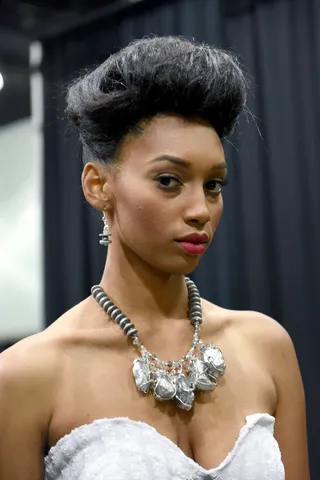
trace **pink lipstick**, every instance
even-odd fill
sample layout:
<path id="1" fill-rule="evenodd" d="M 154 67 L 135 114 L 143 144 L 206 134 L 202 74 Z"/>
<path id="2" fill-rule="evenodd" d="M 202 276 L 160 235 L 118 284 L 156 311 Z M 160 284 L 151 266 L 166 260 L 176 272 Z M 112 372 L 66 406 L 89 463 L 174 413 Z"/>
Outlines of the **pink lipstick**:
<path id="1" fill-rule="evenodd" d="M 209 240 L 209 238 L 207 234 L 203 233 L 203 234 L 194 233 L 189 235 L 188 235 L 177 240 L 177 243 L 188 253 L 192 255 L 199 255 L 203 254 L 207 247 Z"/>

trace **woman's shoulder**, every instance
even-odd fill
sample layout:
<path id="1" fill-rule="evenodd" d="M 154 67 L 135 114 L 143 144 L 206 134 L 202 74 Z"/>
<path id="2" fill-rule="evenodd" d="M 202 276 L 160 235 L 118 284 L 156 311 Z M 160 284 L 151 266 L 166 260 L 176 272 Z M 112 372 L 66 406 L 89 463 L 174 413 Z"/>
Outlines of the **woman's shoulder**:
<path id="1" fill-rule="evenodd" d="M 289 334 L 286 330 L 278 321 L 267 315 L 257 311 L 232 310 L 223 308 L 203 299 L 203 307 L 207 320 L 207 329 L 214 331 L 218 329 L 224 333 L 227 337 L 237 338 L 242 343 L 259 351 L 274 354 L 292 348 L 292 341 Z"/>
<path id="2" fill-rule="evenodd" d="M 46 331 L 24 338 L 0 354 L 0 386 L 8 385 L 19 389 L 44 388 L 48 387 L 50 382 L 55 378 L 55 373 L 59 371 L 62 359 L 60 350 L 58 344 L 51 335 L 47 335 Z"/>
<path id="3" fill-rule="evenodd" d="M 37 382 L 43 385 L 53 379 L 57 378 L 57 373 L 60 372 L 67 354 L 65 346 L 70 342 L 73 337 L 73 331 L 76 331 L 75 320 L 77 317 L 76 311 L 80 308 L 79 305 L 69 310 L 49 326 L 42 331 L 24 338 L 17 342 L 9 348 L 3 351 L 0 356 L 0 382 L 10 378 L 10 383 L 16 382 L 18 384 L 30 384 L 30 382 Z"/>
<path id="4" fill-rule="evenodd" d="M 283 326 L 277 321 L 269 316 L 257 311 L 240 311 L 225 309 L 204 301 L 203 304 L 203 311 L 206 321 L 203 322 L 203 329 L 206 341 L 209 339 L 221 347 L 223 352 L 236 359 L 240 352 L 248 359 L 250 359 L 250 364 L 260 367 L 262 372 L 268 372 L 272 380 L 277 391 L 281 388 L 296 375 L 297 369 L 297 361 L 295 349 L 293 343 L 289 334 Z"/>
<path id="5" fill-rule="evenodd" d="M 1 427 L 5 429 L 8 422 L 16 426 L 20 436 L 25 429 L 26 434 L 33 438 L 40 436 L 44 440 L 49 422 L 52 414 L 55 396 L 58 389 L 61 361 L 61 355 L 56 344 L 55 344 L 44 332 L 25 338 L 0 354 L 0 411 L 7 413 L 0 416 Z M 17 427 L 17 420 L 18 417 L 21 426 Z M 31 435 L 30 431 L 34 432 L 35 437 Z"/>

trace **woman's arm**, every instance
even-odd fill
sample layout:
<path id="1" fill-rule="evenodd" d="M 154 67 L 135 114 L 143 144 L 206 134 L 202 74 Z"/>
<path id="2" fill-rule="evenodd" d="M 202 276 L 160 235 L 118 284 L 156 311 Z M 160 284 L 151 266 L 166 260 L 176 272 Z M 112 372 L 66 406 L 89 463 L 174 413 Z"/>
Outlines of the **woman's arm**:
<path id="1" fill-rule="evenodd" d="M 45 439 L 50 417 L 50 407 L 52 402 L 53 370 L 53 357 L 50 353 L 50 349 L 39 346 L 28 339 L 3 352 L 0 357 L 0 480 L 44 480 L 44 464 L 43 460 Z"/>
<path id="2" fill-rule="evenodd" d="M 279 443 L 286 474 L 286 480 L 310 480 L 307 443 L 306 422 L 305 396 L 300 372 L 293 343 L 285 330 L 280 327 L 276 336 L 276 344 L 274 360 L 274 372 L 278 398 L 278 402 L 276 412 L 275 437 Z"/>

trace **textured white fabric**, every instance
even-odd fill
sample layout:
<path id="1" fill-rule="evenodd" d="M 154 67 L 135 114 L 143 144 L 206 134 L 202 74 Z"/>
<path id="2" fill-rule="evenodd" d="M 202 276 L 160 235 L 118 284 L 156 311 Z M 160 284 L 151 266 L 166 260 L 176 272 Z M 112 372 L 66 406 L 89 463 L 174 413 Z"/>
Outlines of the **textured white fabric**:
<path id="1" fill-rule="evenodd" d="M 241 430 L 233 449 L 219 466 L 210 470 L 206 470 L 184 454 L 182 450 L 170 440 L 145 423 L 133 421 L 127 418 L 99 419 L 90 424 L 78 427 L 58 441 L 50 450 L 45 459 L 45 480 L 52 480 L 284 480 L 285 476 L 279 447 L 273 435 L 275 418 L 267 414 L 255 414 L 246 417 L 246 424 Z"/>

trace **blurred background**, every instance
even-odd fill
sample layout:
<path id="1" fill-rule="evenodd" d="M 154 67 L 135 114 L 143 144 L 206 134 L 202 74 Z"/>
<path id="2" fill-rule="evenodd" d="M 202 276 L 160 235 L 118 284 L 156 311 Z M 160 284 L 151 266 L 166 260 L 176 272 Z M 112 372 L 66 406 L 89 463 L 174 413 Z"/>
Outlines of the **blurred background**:
<path id="1" fill-rule="evenodd" d="M 99 245 L 100 217 L 86 206 L 81 189 L 81 149 L 73 131 L 67 128 L 64 118 L 64 97 L 67 84 L 85 68 L 94 66 L 130 41 L 148 34 L 179 34 L 229 49 L 238 54 L 252 81 L 252 92 L 249 99 L 250 114 L 243 115 L 237 132 L 226 145 L 230 184 L 225 191 L 225 214 L 211 248 L 194 275 L 203 297 L 228 308 L 259 310 L 275 318 L 288 330 L 295 344 L 305 386 L 307 402 L 309 445 L 312 479 L 320 479 L 320 465 L 317 461 L 317 440 L 320 433 L 320 390 L 318 384 L 320 317 L 320 121 L 320 1 L 316 0 L 94 0 L 0 0 L 0 351 L 26 336 L 40 331 L 89 294 L 91 284 L 99 281 L 103 269 L 105 252 Z"/>

